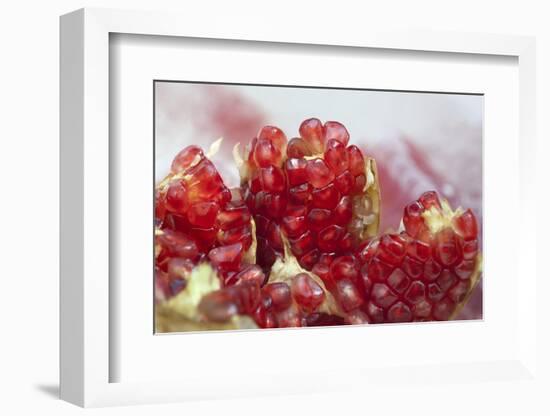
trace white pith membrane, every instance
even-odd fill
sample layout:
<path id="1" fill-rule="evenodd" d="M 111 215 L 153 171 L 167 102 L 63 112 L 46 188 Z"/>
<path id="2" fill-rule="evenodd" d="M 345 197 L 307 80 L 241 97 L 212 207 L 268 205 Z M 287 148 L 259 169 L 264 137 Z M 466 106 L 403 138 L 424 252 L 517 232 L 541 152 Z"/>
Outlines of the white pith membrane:
<path id="1" fill-rule="evenodd" d="M 186 287 L 177 294 L 155 304 L 155 324 L 156 332 L 180 332 L 206 330 L 245 329 L 258 328 L 252 317 L 242 315 L 234 315 L 228 322 L 209 322 L 198 310 L 199 301 L 206 295 L 220 289 L 222 279 L 210 263 L 204 261 L 199 263 L 188 273 L 181 277 L 186 281 Z M 198 154 L 188 168 L 175 174 L 170 173 L 157 185 L 157 191 L 165 192 L 171 182 L 186 178 L 186 172 L 202 160 Z M 251 215 L 251 232 L 252 242 L 247 251 L 243 253 L 242 262 L 246 264 L 255 264 L 257 244 L 255 221 Z M 223 139 L 219 139 L 213 142 L 205 156 L 208 160 L 218 152 Z M 155 244 L 155 260 L 160 253 L 161 248 L 159 244 Z M 155 236 L 162 235 L 163 230 L 155 227 Z M 220 228 L 219 232 L 223 232 Z"/>
<path id="2" fill-rule="evenodd" d="M 454 211 L 446 199 L 439 197 L 441 209 L 435 206 L 426 209 L 421 215 L 433 238 L 441 231 L 446 228 L 451 228 L 453 232 L 462 237 L 462 234 L 456 226 L 455 220 L 466 211 L 460 206 Z M 450 315 L 449 320 L 454 319 L 460 312 L 469 300 L 475 288 L 481 279 L 482 271 L 482 255 L 478 248 L 478 252 L 474 260 L 475 262 L 474 268 L 469 278 L 470 286 L 467 293 L 462 302 L 458 303 L 453 313 Z M 402 219 L 398 232 L 404 231 L 405 229 Z"/>
<path id="3" fill-rule="evenodd" d="M 215 270 L 209 263 L 203 262 L 194 267 L 187 277 L 187 283 L 185 288 L 176 295 L 162 302 L 155 305 L 155 324 L 156 332 L 180 332 L 204 330 L 249 329 L 257 328 L 257 326 L 252 318 L 242 315 L 234 315 L 226 322 L 210 322 L 200 313 L 198 307 L 200 302 L 204 296 L 221 288 L 220 278 Z"/>

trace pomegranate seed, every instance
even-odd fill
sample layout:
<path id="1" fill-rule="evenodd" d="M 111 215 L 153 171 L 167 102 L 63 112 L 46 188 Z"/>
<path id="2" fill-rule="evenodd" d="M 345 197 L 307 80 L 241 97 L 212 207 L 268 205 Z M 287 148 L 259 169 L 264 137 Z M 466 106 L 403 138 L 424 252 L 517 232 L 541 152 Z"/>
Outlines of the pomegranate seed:
<path id="1" fill-rule="evenodd" d="M 319 232 L 318 239 L 318 245 L 321 251 L 326 252 L 333 252 L 338 249 L 338 245 L 340 241 L 344 234 L 344 230 L 342 227 L 335 225 L 330 225 Z"/>
<path id="2" fill-rule="evenodd" d="M 280 311 L 285 309 L 289 307 L 292 301 L 291 296 L 291 291 L 289 286 L 285 283 L 281 282 L 271 283 L 264 286 L 264 291 L 270 296 L 272 303 L 274 309 Z"/>
<path id="3" fill-rule="evenodd" d="M 315 188 L 324 188 L 335 179 L 334 173 L 332 172 L 323 159 L 318 158 L 308 161 L 306 167 L 306 171 L 309 183 Z"/>
<path id="4" fill-rule="evenodd" d="M 327 140 L 327 143 L 324 158 L 328 166 L 331 168 L 335 175 L 339 175 L 348 170 L 349 165 L 348 156 L 345 145 L 339 141 L 334 139 Z"/>
<path id="5" fill-rule="evenodd" d="M 295 300 L 303 310 L 310 312 L 314 311 L 325 299 L 325 294 L 322 288 L 306 273 L 300 273 L 293 278 L 291 286 L 292 295 Z"/>
<path id="6" fill-rule="evenodd" d="M 269 166 L 269 167 L 261 169 L 261 179 L 262 185 L 264 190 L 268 192 L 282 192 L 286 189 L 285 178 L 284 173 L 282 169 L 274 166 Z"/>
<path id="7" fill-rule="evenodd" d="M 240 262 L 243 254 L 243 245 L 240 243 L 236 243 L 231 245 L 219 247 L 213 249 L 207 254 L 211 262 L 221 268 L 227 270 L 233 270 L 237 271 Z"/>
<path id="8" fill-rule="evenodd" d="M 315 153 L 322 153 L 324 146 L 324 135 L 323 126 L 320 120 L 314 118 L 303 121 L 299 128 L 299 133 L 303 140 L 307 143 L 309 148 Z"/>
<path id="9" fill-rule="evenodd" d="M 184 171 L 190 167 L 193 163 L 201 160 L 204 156 L 203 152 L 201 148 L 197 146 L 192 145 L 185 148 L 177 154 L 173 161 L 171 165 L 171 173 L 178 173 Z"/>
<path id="10" fill-rule="evenodd" d="M 344 146 L 349 142 L 350 136 L 345 126 L 338 122 L 334 121 L 327 121 L 324 125 L 324 136 L 327 143 L 331 140 L 336 140 Z"/>
<path id="11" fill-rule="evenodd" d="M 177 181 L 170 184 L 166 193 L 165 202 L 165 208 L 169 211 L 175 213 L 185 213 L 188 208 L 187 189 L 182 181 Z"/>
<path id="12" fill-rule="evenodd" d="M 396 323 L 399 322 L 408 322 L 412 320 L 412 312 L 410 308 L 406 304 L 402 302 L 396 302 L 388 311 L 388 321 Z"/>
<path id="13" fill-rule="evenodd" d="M 364 173 L 365 164 L 363 155 L 360 149 L 356 145 L 347 146 L 347 150 L 349 159 L 349 167 L 350 173 L 354 176 L 356 176 Z"/>
<path id="14" fill-rule="evenodd" d="M 312 194 L 312 202 L 313 206 L 318 208 L 333 209 L 335 208 L 340 199 L 340 195 L 338 191 L 335 187 L 333 183 L 328 184 L 325 188 L 315 189 Z"/>
<path id="15" fill-rule="evenodd" d="M 473 213 L 470 209 L 469 209 L 456 219 L 455 223 L 461 234 L 465 241 L 474 240 L 477 236 L 478 231 L 477 226 L 477 222 Z"/>
<path id="16" fill-rule="evenodd" d="M 213 202 L 198 202 L 190 206 L 187 215 L 189 222 L 193 225 L 202 228 L 210 228 L 214 225 L 219 209 L 218 203 Z"/>
<path id="17" fill-rule="evenodd" d="M 310 156 L 312 152 L 309 146 L 303 139 L 299 138 L 294 138 L 289 141 L 287 149 L 287 156 L 290 158 L 302 158 L 306 156 Z"/>

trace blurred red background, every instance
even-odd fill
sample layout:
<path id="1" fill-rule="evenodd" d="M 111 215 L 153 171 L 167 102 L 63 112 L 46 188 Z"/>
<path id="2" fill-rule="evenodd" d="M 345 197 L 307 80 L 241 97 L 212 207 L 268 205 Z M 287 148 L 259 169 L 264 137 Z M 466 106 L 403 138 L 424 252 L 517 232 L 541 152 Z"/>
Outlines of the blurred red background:
<path id="1" fill-rule="evenodd" d="M 483 97 L 478 95 L 304 88 L 232 85 L 196 84 L 173 82 L 157 82 L 155 88 L 155 173 L 157 181 L 163 178 L 174 155 L 188 144 L 197 144 L 206 148 L 219 137 L 224 138 L 221 150 L 213 159 L 229 187 L 239 185 L 238 174 L 232 159 L 231 152 L 236 143 L 247 144 L 262 126 L 267 124 L 276 125 L 284 131 L 289 139 L 297 135 L 299 123 L 306 118 L 317 117 L 323 121 L 336 120 L 347 126 L 352 142 L 360 146 L 364 152 L 376 158 L 382 195 L 382 215 L 381 230 L 397 229 L 405 205 L 415 199 L 424 191 L 435 190 L 448 199 L 453 207 L 460 206 L 473 209 L 480 222 L 480 242 L 482 229 L 482 141 Z M 480 284 L 457 319 L 480 319 L 482 315 L 482 285 Z"/>

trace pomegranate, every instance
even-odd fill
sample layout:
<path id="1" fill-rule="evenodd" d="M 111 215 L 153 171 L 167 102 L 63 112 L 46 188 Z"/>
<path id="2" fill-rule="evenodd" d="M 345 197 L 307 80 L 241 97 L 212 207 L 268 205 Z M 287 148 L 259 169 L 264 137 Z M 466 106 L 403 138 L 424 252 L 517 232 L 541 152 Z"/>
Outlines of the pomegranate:
<path id="1" fill-rule="evenodd" d="M 228 189 L 209 158 L 220 144 L 216 141 L 207 154 L 198 146 L 188 146 L 175 157 L 169 174 L 156 188 L 155 225 L 156 326 L 159 331 L 184 331 L 205 329 L 266 328 L 446 320 L 456 317 L 482 276 L 477 219 L 471 210 L 454 209 L 432 190 L 405 207 L 399 231 L 378 234 L 380 197 L 375 162 L 354 145 L 348 145 L 349 133 L 341 123 L 307 119 L 299 127 L 300 136 L 289 141 L 279 128 L 264 126 L 242 156 L 236 146 L 234 153 L 242 179 L 241 188 Z"/>
<path id="2" fill-rule="evenodd" d="M 361 264 L 360 277 L 364 292 L 365 301 L 361 308 L 366 314 L 366 320 L 371 323 L 439 320 L 452 319 L 464 305 L 481 276 L 481 255 L 478 249 L 478 228 L 477 221 L 472 211 L 459 208 L 453 211 L 446 200 L 439 198 L 435 192 L 427 192 L 405 208 L 402 221 L 403 232 L 383 234 L 365 245 L 359 250 L 357 258 Z"/>
<path id="3" fill-rule="evenodd" d="M 243 194 L 257 224 L 258 264 L 268 270 L 283 252 L 282 232 L 290 242 L 291 252 L 305 269 L 311 270 L 324 252 L 335 255 L 349 252 L 361 242 L 374 236 L 378 230 L 379 216 L 379 193 L 375 160 L 364 156 L 357 146 L 348 144 L 350 136 L 346 128 L 340 122 L 330 121 L 323 124 L 317 119 L 313 118 L 303 121 L 299 128 L 300 136 L 287 141 L 285 134 L 278 127 L 268 126 L 263 127 L 245 150 L 243 158 L 237 146 L 234 153 L 241 174 Z"/>

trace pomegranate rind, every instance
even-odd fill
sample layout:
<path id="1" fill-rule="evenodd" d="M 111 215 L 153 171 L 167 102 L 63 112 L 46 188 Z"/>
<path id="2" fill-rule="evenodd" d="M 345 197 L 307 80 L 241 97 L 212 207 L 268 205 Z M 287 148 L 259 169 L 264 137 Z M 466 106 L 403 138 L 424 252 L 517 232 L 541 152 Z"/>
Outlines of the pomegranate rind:
<path id="1" fill-rule="evenodd" d="M 358 198 L 363 208 L 361 211 L 357 209 L 357 205 L 353 203 L 353 209 L 352 218 L 348 230 L 361 242 L 368 240 L 374 237 L 378 234 L 380 222 L 381 210 L 381 200 L 377 166 L 374 158 L 365 157 L 365 172 L 366 182 L 362 194 L 353 198 Z M 357 220 L 362 224 L 360 227 L 353 227 Z"/>
<path id="2" fill-rule="evenodd" d="M 462 310 L 466 304 L 467 304 L 475 289 L 481 280 L 482 274 L 482 257 L 481 253 L 478 253 L 475 259 L 476 261 L 475 268 L 471 275 L 469 279 L 470 283 L 470 287 L 462 302 L 458 303 L 455 309 L 451 315 L 450 314 L 449 320 L 454 320 Z"/>
<path id="3" fill-rule="evenodd" d="M 216 291 L 221 288 L 221 280 L 214 268 L 209 263 L 199 263 L 186 278 L 187 282 L 186 288 L 176 295 L 166 300 L 155 305 L 155 326 L 156 332 L 182 332 L 212 330 L 241 329 L 252 329 L 258 327 L 249 316 L 236 315 L 226 322 L 209 322 L 200 312 L 198 306 L 205 295 Z"/>

